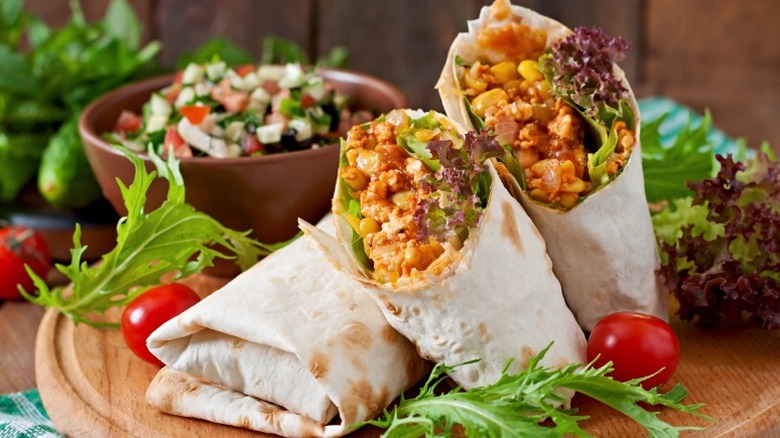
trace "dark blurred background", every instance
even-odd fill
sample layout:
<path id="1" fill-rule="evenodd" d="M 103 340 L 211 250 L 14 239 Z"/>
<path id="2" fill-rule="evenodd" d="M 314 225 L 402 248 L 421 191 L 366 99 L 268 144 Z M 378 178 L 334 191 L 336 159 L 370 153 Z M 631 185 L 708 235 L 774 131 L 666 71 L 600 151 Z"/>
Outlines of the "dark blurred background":
<path id="1" fill-rule="evenodd" d="M 515 0 L 516 4 L 527 6 L 561 21 L 568 26 L 595 25 L 604 28 L 608 33 L 622 35 L 633 43 L 631 54 L 622 64 L 638 96 L 667 96 L 700 111 L 710 108 L 716 125 L 731 136 L 745 138 L 752 147 L 768 140 L 776 151 L 780 150 L 780 130 L 775 122 L 780 106 L 780 30 L 776 21 L 780 14 L 780 2 L 772 0 Z M 144 41 L 155 39 L 163 42 L 162 63 L 172 67 L 182 51 L 191 51 L 210 38 L 217 36 L 227 37 L 259 58 L 262 40 L 266 35 L 276 35 L 298 43 L 314 59 L 336 45 L 344 45 L 350 53 L 350 68 L 374 74 L 395 84 L 406 92 L 414 107 L 441 109 L 439 98 L 433 87 L 438 77 L 450 43 L 457 32 L 466 31 L 466 21 L 477 16 L 480 6 L 492 3 L 485 0 L 129 0 L 144 25 Z M 50 26 L 62 25 L 69 19 L 70 9 L 68 0 L 27 0 L 26 10 L 42 16 Z M 87 19 L 102 17 L 109 0 L 81 1 Z"/>

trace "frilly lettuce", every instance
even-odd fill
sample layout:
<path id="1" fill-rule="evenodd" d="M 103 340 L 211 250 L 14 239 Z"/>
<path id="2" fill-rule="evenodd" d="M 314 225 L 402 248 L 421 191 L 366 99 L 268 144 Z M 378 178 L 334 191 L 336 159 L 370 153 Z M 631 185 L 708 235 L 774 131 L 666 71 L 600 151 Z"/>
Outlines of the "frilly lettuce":
<path id="1" fill-rule="evenodd" d="M 248 232 L 239 232 L 227 228 L 205 213 L 200 212 L 185 202 L 185 189 L 177 160 L 172 155 L 166 163 L 150 151 L 159 173 L 169 181 L 167 198 L 160 207 L 148 213 L 144 211 L 147 190 L 155 178 L 157 172 L 147 173 L 141 159 L 125 149 L 118 147 L 135 165 L 135 178 L 129 187 L 117 180 L 129 215 L 120 219 L 117 228 L 117 243 L 114 249 L 103 256 L 99 264 L 90 267 L 81 259 L 86 248 L 80 242 L 81 230 L 77 223 L 73 239 L 72 259 L 70 265 L 56 265 L 57 269 L 68 277 L 72 283 L 71 288 L 56 287 L 51 290 L 44 280 L 27 268 L 37 290 L 31 293 L 21 291 L 27 299 L 36 304 L 57 309 L 75 322 L 98 327 L 117 327 L 118 323 L 108 322 L 97 316 L 110 308 L 124 306 L 145 290 L 160 283 L 162 275 L 174 273 L 174 280 L 190 276 L 212 265 L 215 258 L 234 259 L 242 270 L 252 266 L 261 257 L 287 244 L 265 245 L 248 237 Z M 223 250 L 215 249 L 214 245 L 222 245 Z"/>

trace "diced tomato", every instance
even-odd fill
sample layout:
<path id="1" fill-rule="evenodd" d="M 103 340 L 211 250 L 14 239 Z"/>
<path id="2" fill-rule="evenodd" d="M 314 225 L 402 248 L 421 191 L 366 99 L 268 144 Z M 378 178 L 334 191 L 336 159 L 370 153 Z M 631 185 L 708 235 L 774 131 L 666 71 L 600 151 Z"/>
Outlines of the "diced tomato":
<path id="1" fill-rule="evenodd" d="M 181 90 L 181 83 L 174 83 L 166 90 L 163 96 L 169 104 L 173 104 L 176 100 Z"/>
<path id="2" fill-rule="evenodd" d="M 134 132 L 140 130 L 142 126 L 142 118 L 137 114 L 131 111 L 123 110 L 118 118 L 113 130 L 116 132 Z"/>
<path id="3" fill-rule="evenodd" d="M 262 84 L 262 88 L 270 95 L 273 96 L 280 92 L 282 89 L 278 84 L 277 82 L 271 80 L 267 80 Z M 283 89 L 286 90 L 288 89 Z"/>
<path id="4" fill-rule="evenodd" d="M 239 67 L 235 69 L 236 74 L 241 77 L 245 77 L 248 74 L 252 72 L 257 72 L 257 68 L 253 65 L 249 64 L 248 65 L 244 65 Z"/>
<path id="5" fill-rule="evenodd" d="M 228 112 L 234 113 L 238 113 L 246 109 L 249 103 L 249 95 L 245 92 L 233 90 L 228 79 L 223 79 L 218 85 L 211 90 L 211 97 L 215 100 L 223 105 Z"/>
<path id="6" fill-rule="evenodd" d="M 169 150 L 172 148 L 175 157 L 183 158 L 184 157 L 192 157 L 193 155 L 190 148 L 178 133 L 176 127 L 172 126 L 167 128 L 164 139 L 162 157 L 167 158 Z"/>
<path id="7" fill-rule="evenodd" d="M 200 125 L 203 121 L 206 116 L 210 113 L 210 107 L 203 105 L 191 105 L 180 108 L 180 111 L 184 117 L 186 117 L 189 122 L 194 125 Z"/>
<path id="8" fill-rule="evenodd" d="M 242 146 L 246 155 L 251 155 L 255 153 L 260 152 L 264 150 L 264 146 L 260 143 L 255 135 L 247 133 L 244 137 L 242 141 Z"/>
<path id="9" fill-rule="evenodd" d="M 307 108 L 311 106 L 316 104 L 316 100 L 309 94 L 307 93 L 302 95 L 300 103 L 302 108 Z"/>
<path id="10" fill-rule="evenodd" d="M 183 75 L 184 71 L 182 70 L 178 70 L 174 78 L 174 84 L 182 84 L 183 82 Z"/>

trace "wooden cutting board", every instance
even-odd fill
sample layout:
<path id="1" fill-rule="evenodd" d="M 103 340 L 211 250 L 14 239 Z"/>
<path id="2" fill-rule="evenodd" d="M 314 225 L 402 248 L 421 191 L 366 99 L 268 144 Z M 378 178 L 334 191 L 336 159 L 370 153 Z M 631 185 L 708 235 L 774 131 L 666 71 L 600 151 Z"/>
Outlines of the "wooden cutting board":
<path id="1" fill-rule="evenodd" d="M 58 429 L 69 436 L 80 437 L 132 436 L 141 437 L 258 437 L 267 435 L 197 420 L 162 414 L 145 407 L 144 392 L 158 369 L 136 358 L 126 347 L 120 333 L 115 330 L 99 330 L 83 325 L 75 327 L 70 320 L 51 310 L 45 314 L 38 331 L 36 345 L 36 378 L 45 407 Z M 717 421 L 713 423 L 667 410 L 661 410 L 660 417 L 674 425 L 693 425 L 705 427 L 702 431 L 688 433 L 684 436 L 705 437 L 780 437 L 780 331 L 769 331 L 744 327 L 727 329 L 703 330 L 673 318 L 672 323 L 680 339 L 682 353 L 680 365 L 674 379 L 687 387 L 691 393 L 686 402 L 707 404 L 702 411 Z M 594 401 L 578 395 L 573 402 L 574 407 L 591 418 L 583 423 L 585 429 L 596 436 L 625 438 L 646 435 L 641 428 L 621 415 Z M 198 275 L 186 281 L 200 293 L 207 294 L 223 285 L 226 280 Z M 354 437 L 377 437 L 380 430 L 365 428 L 353 433 Z"/>

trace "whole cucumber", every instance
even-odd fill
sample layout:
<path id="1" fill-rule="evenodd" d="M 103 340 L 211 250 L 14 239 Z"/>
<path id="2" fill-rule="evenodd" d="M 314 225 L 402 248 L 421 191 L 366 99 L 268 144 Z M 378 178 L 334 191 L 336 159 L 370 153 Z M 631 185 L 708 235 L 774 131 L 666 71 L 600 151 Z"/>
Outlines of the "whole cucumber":
<path id="1" fill-rule="evenodd" d="M 101 197 L 101 191 L 84 152 L 78 132 L 76 120 L 71 120 L 62 126 L 58 132 L 53 136 L 43 153 L 38 174 L 38 188 L 42 197 L 51 204 L 60 208 L 80 208 Z"/>

